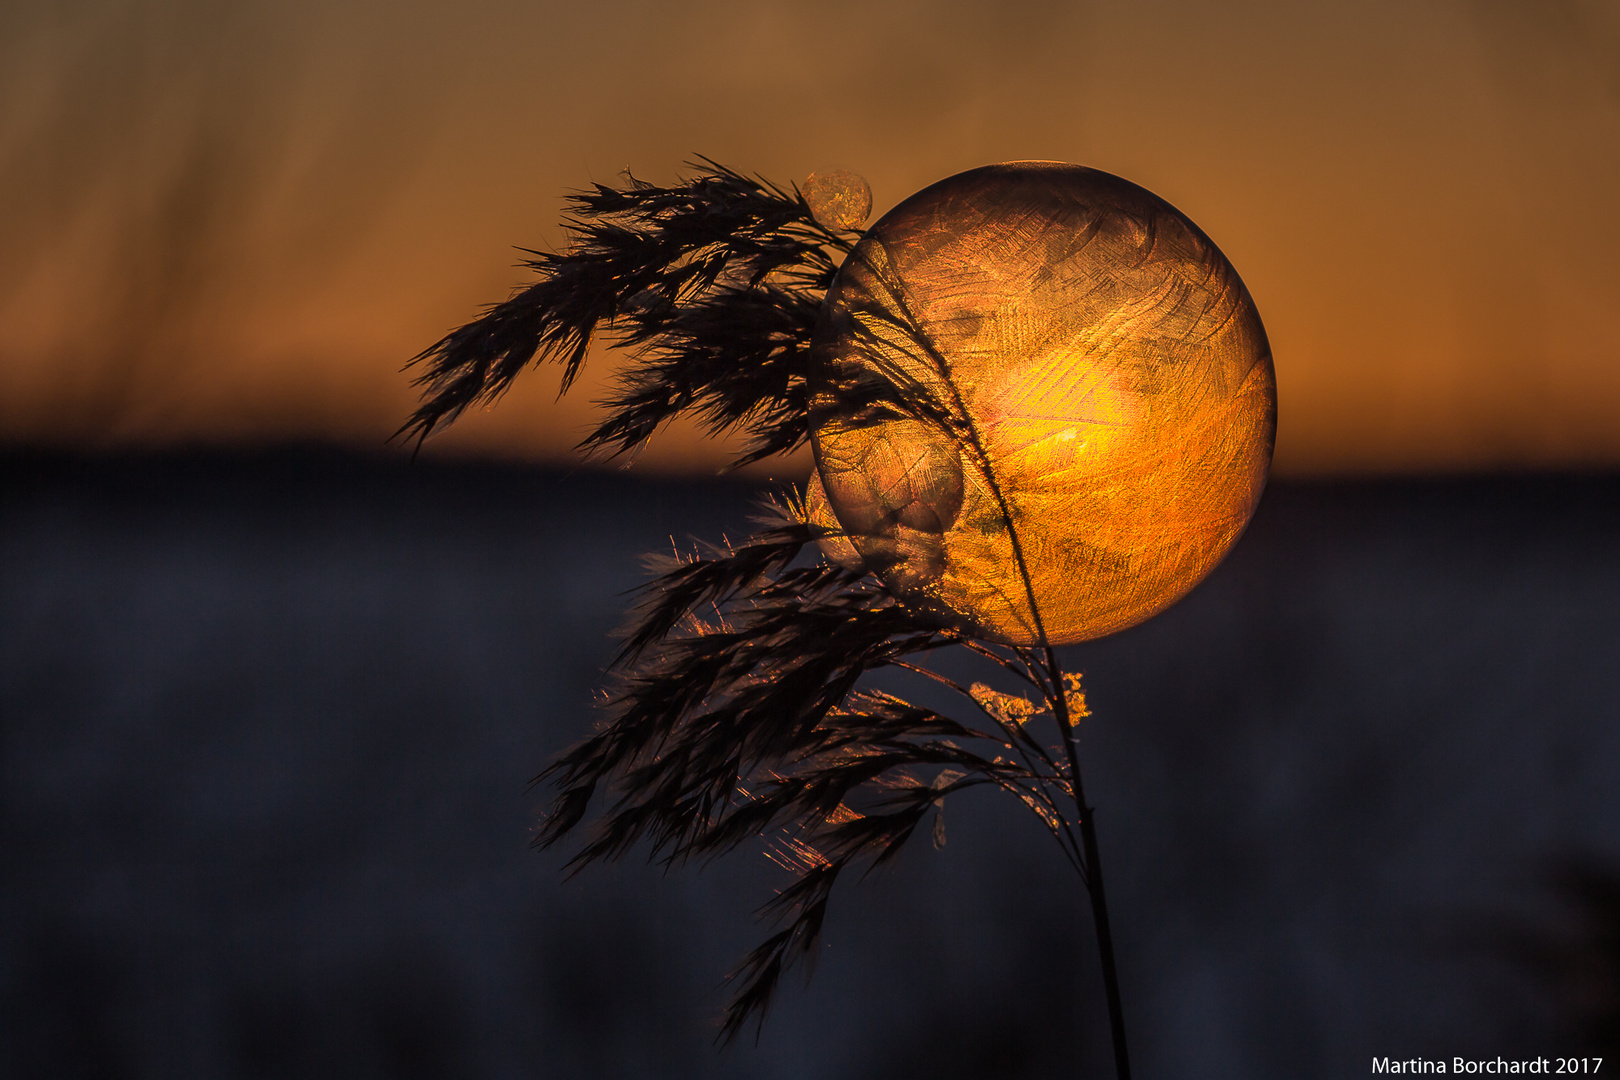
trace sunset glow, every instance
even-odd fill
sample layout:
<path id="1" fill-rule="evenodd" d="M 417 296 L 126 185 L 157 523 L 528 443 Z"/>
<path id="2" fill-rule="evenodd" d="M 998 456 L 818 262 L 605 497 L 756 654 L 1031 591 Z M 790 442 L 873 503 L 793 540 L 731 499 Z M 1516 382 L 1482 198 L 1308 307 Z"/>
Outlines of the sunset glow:
<path id="1" fill-rule="evenodd" d="M 205 4 L 196 0 L 58 5 L 20 0 L 0 17 L 0 439 L 79 448 L 317 439 L 378 448 L 416 401 L 399 368 L 421 348 L 524 280 L 516 247 L 561 248 L 559 195 L 624 170 L 668 183 L 696 153 L 786 183 L 845 168 L 870 180 L 877 215 L 936 179 L 992 161 L 1042 158 L 1078 162 L 1134 179 L 1183 210 L 1218 239 L 1265 313 L 1286 420 L 1278 434 L 1276 470 L 1293 475 L 1620 464 L 1619 262 L 1620 108 L 1613 57 L 1620 54 L 1620 19 L 1613 5 L 1363 5 L 1335 8 L 1256 0 L 1211 9 L 1183 1 L 934 6 L 768 3 L 740 6 L 485 4 L 473 14 L 427 3 Z M 613 365 L 601 355 L 566 400 L 545 375 L 521 384 L 497 411 L 468 418 L 426 450 L 567 462 Z M 647 448 L 638 469 L 708 472 L 727 457 L 688 428 L 673 428 Z M 804 457 L 765 470 L 802 477 Z"/>

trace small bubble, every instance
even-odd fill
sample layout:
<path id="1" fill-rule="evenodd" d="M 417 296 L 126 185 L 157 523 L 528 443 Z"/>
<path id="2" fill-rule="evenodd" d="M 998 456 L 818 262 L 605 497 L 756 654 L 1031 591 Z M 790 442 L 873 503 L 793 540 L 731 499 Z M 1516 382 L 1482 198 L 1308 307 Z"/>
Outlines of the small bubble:
<path id="1" fill-rule="evenodd" d="M 817 222 L 827 229 L 835 231 L 852 231 L 864 225 L 871 213 L 872 197 L 869 185 L 863 177 L 849 170 L 837 169 L 813 173 L 803 182 L 802 193 Z"/>

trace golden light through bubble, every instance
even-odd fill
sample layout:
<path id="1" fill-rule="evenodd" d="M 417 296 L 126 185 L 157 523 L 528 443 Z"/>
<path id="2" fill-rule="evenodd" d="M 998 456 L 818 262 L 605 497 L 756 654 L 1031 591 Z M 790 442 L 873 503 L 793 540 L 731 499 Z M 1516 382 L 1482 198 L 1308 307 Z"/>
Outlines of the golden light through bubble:
<path id="1" fill-rule="evenodd" d="M 804 198 L 817 222 L 826 228 L 837 231 L 848 231 L 857 229 L 864 225 L 870 215 L 872 206 L 872 193 L 866 180 L 858 174 L 843 168 L 812 173 L 806 180 L 802 188 Z"/>
<path id="2" fill-rule="evenodd" d="M 944 605 L 993 638 L 1014 643 L 1067 643 L 1099 637 L 1137 624 L 1182 597 L 1221 560 L 1245 527 L 1264 487 L 1275 435 L 1275 381 L 1267 337 L 1249 294 L 1222 252 L 1187 218 L 1148 191 L 1105 172 L 1060 163 L 1017 162 L 970 170 L 927 188 L 882 217 L 847 260 L 824 304 L 813 351 L 812 438 L 817 468 L 806 496 L 812 520 L 831 531 L 822 548 L 835 562 L 866 567 L 904 594 Z"/>

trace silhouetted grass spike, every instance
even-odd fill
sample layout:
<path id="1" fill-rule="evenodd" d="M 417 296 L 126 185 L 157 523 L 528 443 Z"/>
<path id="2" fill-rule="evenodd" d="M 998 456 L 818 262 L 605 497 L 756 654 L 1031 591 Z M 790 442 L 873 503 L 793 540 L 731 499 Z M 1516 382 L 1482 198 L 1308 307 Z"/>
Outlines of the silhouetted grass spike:
<path id="1" fill-rule="evenodd" d="M 737 988 L 721 1034 L 729 1040 L 764 1013 L 780 976 L 815 945 L 833 884 L 850 865 L 876 866 L 893 857 L 939 800 L 968 787 L 990 783 L 1016 796 L 1058 840 L 1066 858 L 1080 869 L 1081 855 L 1053 793 L 1070 794 L 1057 759 L 1019 724 L 981 708 L 987 725 L 971 726 L 888 693 L 856 686 L 863 675 L 890 665 L 925 672 L 904 658 L 960 640 L 960 631 L 897 597 L 873 579 L 828 565 L 794 563 L 814 534 L 803 520 L 777 518 L 752 539 L 673 561 L 649 587 L 622 650 L 609 724 L 542 774 L 561 788 L 535 843 L 545 847 L 578 827 L 593 796 L 605 794 L 608 806 L 569 868 L 623 855 L 642 841 L 666 864 L 712 858 L 760 836 L 787 829 L 800 851 L 812 854 L 804 877 L 766 906 L 765 913 L 789 922 L 733 974 Z M 957 775 L 942 787 L 933 783 L 945 768 Z M 973 693 L 939 677 L 972 703 Z"/>
<path id="2" fill-rule="evenodd" d="M 802 197 L 699 158 L 695 178 L 666 188 L 629 178 L 624 188 L 599 185 L 568 197 L 571 244 L 563 253 L 531 251 L 524 264 L 540 278 L 416 356 L 425 400 L 395 435 L 419 442 L 473 405 L 495 401 L 527 365 L 549 361 L 562 364 L 562 391 L 572 386 L 598 333 L 606 332 L 647 361 L 626 374 L 607 402 L 608 416 L 581 446 L 617 454 L 635 449 L 676 413 L 692 411 L 715 433 L 738 427 L 752 437 L 740 463 L 795 448 L 806 438 L 804 374 L 817 307 L 853 237 L 818 225 Z"/>
<path id="3" fill-rule="evenodd" d="M 643 844 L 665 865 L 712 859 L 759 837 L 798 877 L 760 910 L 782 926 L 738 966 L 719 1037 L 729 1042 L 752 1021 L 757 1035 L 783 973 L 813 957 L 835 883 L 851 867 L 863 874 L 893 859 L 930 813 L 959 791 L 988 784 L 1011 794 L 1041 822 L 1089 889 L 1098 926 L 1120 1077 L 1128 1072 L 1091 816 L 1082 788 L 1071 724 L 1087 712 L 1075 677 L 1062 672 L 1042 630 L 1036 646 L 996 645 L 923 591 L 900 594 L 875 575 L 809 557 L 823 534 L 793 497 L 770 508 L 752 537 L 652 561 L 656 577 L 639 591 L 610 679 L 599 730 L 552 762 L 536 779 L 555 793 L 532 842 L 543 849 L 583 828 L 588 834 L 566 865 L 570 873 Z M 607 332 L 635 358 L 606 400 L 607 416 L 581 445 L 613 455 L 634 451 L 674 415 L 688 412 L 714 432 L 741 431 L 749 440 L 734 465 L 794 449 L 824 417 L 811 417 L 809 350 L 824 294 L 859 234 L 831 232 L 817 223 L 803 197 L 701 159 L 695 178 L 667 188 L 631 179 L 621 188 L 598 186 L 570 197 L 571 246 L 564 254 L 529 253 L 539 280 L 417 356 L 425 400 L 398 434 L 422 439 L 475 403 L 494 400 L 528 363 L 558 361 L 565 391 L 576 378 L 597 333 Z M 1041 619 L 1012 515 L 947 360 L 920 325 L 878 245 L 867 264 L 880 295 L 850 299 L 846 333 L 862 360 L 818 373 L 818 404 L 850 427 L 896 417 L 920 421 L 949 439 L 995 494 L 1036 628 Z M 995 663 L 1034 697 L 958 683 L 920 663 L 921 656 L 953 645 Z M 958 696 L 969 719 L 957 719 L 862 683 L 885 668 L 928 679 Z"/>

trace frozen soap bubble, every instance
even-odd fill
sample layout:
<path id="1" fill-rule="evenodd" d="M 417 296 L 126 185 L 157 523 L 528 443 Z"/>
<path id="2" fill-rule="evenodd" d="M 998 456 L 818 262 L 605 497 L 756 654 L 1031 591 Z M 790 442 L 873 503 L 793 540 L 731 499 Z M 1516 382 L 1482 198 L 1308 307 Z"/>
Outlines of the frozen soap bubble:
<path id="1" fill-rule="evenodd" d="M 816 221 L 825 228 L 834 231 L 852 231 L 864 225 L 871 213 L 872 203 L 871 190 L 865 179 L 851 171 L 839 169 L 813 173 L 804 182 L 802 193 Z"/>
<path id="2" fill-rule="evenodd" d="M 817 470 L 806 496 L 812 520 L 837 533 L 822 541 L 829 558 L 874 572 L 900 593 L 950 611 L 987 637 L 1015 644 L 1065 643 L 1098 638 L 1143 621 L 1183 596 L 1221 560 L 1244 529 L 1259 499 L 1269 467 L 1275 431 L 1275 383 L 1269 345 L 1253 301 L 1229 261 L 1187 217 L 1146 190 L 1108 173 L 1061 163 L 1017 162 L 979 168 L 944 180 L 907 199 L 875 224 L 844 264 L 824 302 L 811 353 L 811 429 Z"/>

